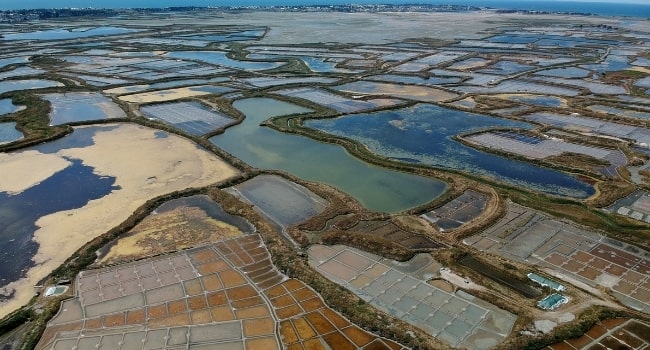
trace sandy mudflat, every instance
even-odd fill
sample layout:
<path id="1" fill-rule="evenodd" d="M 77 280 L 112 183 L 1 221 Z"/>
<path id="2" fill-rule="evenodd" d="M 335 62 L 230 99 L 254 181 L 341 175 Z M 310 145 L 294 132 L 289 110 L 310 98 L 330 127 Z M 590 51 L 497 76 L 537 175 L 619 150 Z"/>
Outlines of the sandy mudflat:
<path id="1" fill-rule="evenodd" d="M 634 66 L 629 69 L 632 70 L 644 73 L 650 74 L 650 69 L 644 67 Z"/>
<path id="2" fill-rule="evenodd" d="M 119 87 L 108 89 L 103 91 L 103 93 L 108 94 L 119 95 L 132 93 L 134 88 L 140 89 L 144 90 L 149 88 L 150 85 L 146 84 L 141 84 L 139 85 L 132 85 Z"/>
<path id="3" fill-rule="evenodd" d="M 244 234 L 236 227 L 224 222 L 213 219 L 202 209 L 195 207 L 182 207 L 163 213 L 153 214 L 147 217 L 132 230 L 129 235 L 121 238 L 109 249 L 105 256 L 100 259 L 99 264 L 111 264 L 165 253 L 220 240 L 239 237 Z"/>
<path id="4" fill-rule="evenodd" d="M 448 92 L 443 90 L 422 86 L 411 86 L 387 83 L 363 82 L 363 88 L 355 88 L 354 82 L 348 86 L 345 85 L 339 89 L 349 93 L 379 95 L 386 95 L 430 102 L 439 102 L 458 97 L 458 94 Z"/>
<path id="5" fill-rule="evenodd" d="M 118 105 L 111 101 L 106 101 L 108 102 L 103 102 L 96 104 L 103 112 L 105 114 L 106 118 L 126 118 L 127 116 L 126 114 Z"/>
<path id="6" fill-rule="evenodd" d="M 527 94 L 523 93 L 523 94 L 510 93 L 508 94 L 497 94 L 491 95 L 494 97 L 509 100 L 514 102 L 518 102 L 513 100 L 511 98 L 521 97 L 525 98 L 527 97 L 531 98 L 540 97 L 550 97 L 557 98 L 561 103 L 562 108 L 567 106 L 567 101 L 566 99 L 555 96 L 550 96 L 539 94 Z M 519 100 L 520 103 L 524 103 L 526 102 L 520 101 Z"/>
<path id="7" fill-rule="evenodd" d="M 237 170 L 207 151 L 202 150 L 186 139 L 173 135 L 162 138 L 155 137 L 156 130 L 132 124 L 116 124 L 117 128 L 110 131 L 100 131 L 93 138 L 95 144 L 84 148 L 64 149 L 56 155 L 81 159 L 85 165 L 93 167 L 96 174 L 116 177 L 115 185 L 121 187 L 104 197 L 90 202 L 82 208 L 54 213 L 40 218 L 36 224 L 39 228 L 34 235 L 34 240 L 39 243 L 39 250 L 33 259 L 37 266 L 29 270 L 26 277 L 7 286 L 16 291 L 14 298 L 7 302 L 0 304 L 0 318 L 29 301 L 33 294 L 33 285 L 46 276 L 88 241 L 104 233 L 118 225 L 131 215 L 134 210 L 150 199 L 163 194 L 191 187 L 203 187 L 237 175 Z M 18 176 L 30 173 L 24 171 L 20 172 L 14 170 Z M 33 165 L 37 158 L 30 158 L 29 163 Z"/>
<path id="8" fill-rule="evenodd" d="M 344 43 L 386 44 L 410 38 L 463 39 L 481 39 L 487 35 L 481 31 L 493 28 L 500 23 L 517 22 L 528 23 L 532 20 L 539 21 L 547 20 L 553 24 L 573 22 L 592 24 L 605 24 L 643 32 L 648 31 L 648 21 L 625 18 L 539 14 L 534 16 L 523 14 L 502 14 L 491 11 L 461 12 L 455 13 L 442 12 L 434 13 L 393 13 L 389 12 L 375 13 L 325 13 L 266 12 L 265 11 L 237 13 L 193 13 L 189 15 L 178 14 L 164 19 L 159 16 L 120 19 L 120 25 L 162 27 L 176 25 L 201 23 L 207 25 L 248 25 L 259 26 L 261 22 L 272 29 L 259 43 L 263 44 L 290 44 L 335 42 Z M 106 19 L 78 20 L 78 25 L 96 26 L 101 24 L 116 25 L 113 18 Z"/>
<path id="9" fill-rule="evenodd" d="M 0 153 L 0 173 L 3 173 L 0 177 L 0 192 L 7 192 L 11 194 L 17 194 L 37 184 L 69 166 L 72 163 L 56 155 L 41 153 L 32 149 L 31 151 L 12 153 Z"/>
<path id="10" fill-rule="evenodd" d="M 211 92 L 196 90 L 197 87 L 186 87 L 182 88 L 155 91 L 121 96 L 119 99 L 126 102 L 137 103 L 144 103 L 163 102 L 196 96 L 209 95 Z"/>

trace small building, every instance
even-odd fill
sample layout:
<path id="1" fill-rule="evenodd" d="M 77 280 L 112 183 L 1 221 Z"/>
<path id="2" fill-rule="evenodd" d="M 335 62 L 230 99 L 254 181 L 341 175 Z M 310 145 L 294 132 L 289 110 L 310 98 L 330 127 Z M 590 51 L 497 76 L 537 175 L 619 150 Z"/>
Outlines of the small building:
<path id="1" fill-rule="evenodd" d="M 553 310 L 564 304 L 568 302 L 569 299 L 565 296 L 561 295 L 557 293 L 554 293 L 537 302 L 537 306 L 540 308 L 546 310 Z"/>
<path id="2" fill-rule="evenodd" d="M 529 279 L 535 282 L 543 287 L 548 287 L 554 290 L 559 292 L 566 291 L 566 287 L 553 280 L 544 277 L 534 273 L 528 273 L 527 275 Z"/>
<path id="3" fill-rule="evenodd" d="M 56 285 L 58 286 L 51 286 L 47 288 L 45 293 L 44 294 L 45 297 L 56 296 L 63 294 L 67 291 L 69 287 L 67 286 L 62 286 Z"/>

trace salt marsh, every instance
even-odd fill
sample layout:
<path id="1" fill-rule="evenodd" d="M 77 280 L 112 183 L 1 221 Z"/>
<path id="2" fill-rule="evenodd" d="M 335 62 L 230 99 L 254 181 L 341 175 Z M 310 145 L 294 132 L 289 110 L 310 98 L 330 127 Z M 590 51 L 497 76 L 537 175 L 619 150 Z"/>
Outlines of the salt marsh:
<path id="1" fill-rule="evenodd" d="M 7 122 L 5 123 L 0 123 L 0 144 L 12 142 L 21 139 L 24 135 L 16 129 L 16 122 Z"/>
<path id="2" fill-rule="evenodd" d="M 333 119 L 310 120 L 305 123 L 306 126 L 360 142 L 379 155 L 395 159 L 410 159 L 423 164 L 462 171 L 483 176 L 514 185 L 552 194 L 586 198 L 595 191 L 588 185 L 567 174 L 471 149 L 452 139 L 454 135 L 482 128 L 507 127 L 530 128 L 529 124 L 447 109 L 432 105 L 421 104 L 404 109 L 366 114 L 349 115 Z"/>
<path id="3" fill-rule="evenodd" d="M 64 93 L 62 94 L 53 94 L 41 95 L 45 100 L 49 101 L 51 105 L 50 120 L 50 125 L 59 125 L 74 122 L 90 121 L 119 118 L 126 118 L 126 113 L 116 104 L 104 96 L 98 93 Z"/>
<path id="4" fill-rule="evenodd" d="M 275 116 L 311 112 L 308 109 L 268 98 L 255 98 L 236 101 L 233 106 L 246 115 L 244 122 L 227 130 L 224 134 L 212 137 L 210 141 L 252 166 L 263 169 L 273 169 L 286 171 L 304 179 L 321 182 L 336 187 L 357 199 L 362 205 L 371 210 L 383 212 L 399 212 L 429 202 L 441 194 L 447 186 L 443 182 L 433 179 L 381 168 L 363 162 L 350 155 L 342 146 L 323 143 L 301 136 L 281 133 L 258 125 L 265 120 Z"/>

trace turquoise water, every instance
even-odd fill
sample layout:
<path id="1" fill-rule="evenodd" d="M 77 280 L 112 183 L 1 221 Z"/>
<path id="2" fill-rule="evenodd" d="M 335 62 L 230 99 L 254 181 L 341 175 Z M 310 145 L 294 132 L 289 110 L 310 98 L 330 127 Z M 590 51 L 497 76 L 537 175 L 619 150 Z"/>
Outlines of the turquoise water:
<path id="1" fill-rule="evenodd" d="M 563 102 L 560 98 L 555 97 L 551 96 L 536 96 L 522 95 L 520 96 L 513 96 L 509 97 L 509 101 L 510 100 L 523 103 L 531 104 L 548 107 L 558 107 L 562 106 Z"/>
<path id="2" fill-rule="evenodd" d="M 142 84 L 134 85 L 123 87 L 127 93 L 133 93 L 148 90 L 166 89 L 171 88 L 187 86 L 194 85 L 216 83 L 226 81 L 229 79 L 222 77 L 216 77 L 218 78 L 206 79 L 191 79 L 181 80 L 166 82 L 147 84 Z"/>
<path id="3" fill-rule="evenodd" d="M 14 57 L 12 58 L 8 58 L 0 59 L 0 68 L 3 68 L 10 65 L 15 64 L 24 64 L 29 62 L 29 58 L 27 57 Z"/>
<path id="4" fill-rule="evenodd" d="M 6 123 L 0 123 L 0 144 L 12 142 L 21 139 L 24 135 L 16 129 L 16 122 L 8 122 Z"/>
<path id="5" fill-rule="evenodd" d="M 246 57 L 250 59 L 261 60 L 276 60 L 280 59 L 285 60 L 292 59 L 298 59 L 302 61 L 312 72 L 323 73 L 354 73 L 358 71 L 349 70 L 349 69 L 336 68 L 337 62 L 328 61 L 324 58 L 305 56 L 277 55 L 265 54 L 250 54 Z"/>
<path id="6" fill-rule="evenodd" d="M 428 85 L 432 86 L 444 84 L 452 84 L 460 82 L 461 79 L 457 77 L 432 77 L 424 78 L 417 76 L 398 75 L 392 74 L 387 74 L 385 75 L 380 75 L 372 76 L 365 78 L 368 80 L 376 81 L 393 82 L 409 84 L 420 85 Z"/>
<path id="7" fill-rule="evenodd" d="M 585 198 L 594 193 L 592 187 L 565 173 L 502 157 L 476 150 L 452 139 L 456 134 L 487 128 L 502 127 L 531 128 L 530 124 L 460 111 L 427 104 L 421 104 L 398 110 L 344 116 L 332 119 L 310 120 L 305 122 L 305 126 L 357 141 L 365 145 L 372 151 L 382 156 L 466 172 L 475 175 L 479 175 L 520 187 L 551 194 Z"/>
<path id="8" fill-rule="evenodd" d="M 590 75 L 591 73 L 590 71 L 575 67 L 567 67 L 561 68 L 550 69 L 542 71 L 535 73 L 535 75 L 549 76 L 553 77 L 568 78 L 584 78 Z"/>
<path id="9" fill-rule="evenodd" d="M 3 34 L 2 40 L 56 40 L 82 38 L 94 36 L 125 34 L 141 31 L 141 29 L 136 29 L 106 26 L 108 27 L 82 28 L 68 30 L 66 29 L 57 29 L 20 33 L 15 33 Z"/>
<path id="10" fill-rule="evenodd" d="M 281 177 L 273 175 L 261 175 L 236 186 L 237 193 L 245 198 L 252 203 L 274 222 L 284 228 L 297 224 L 321 213 L 327 206 L 327 202 L 307 189 Z"/>
<path id="11" fill-rule="evenodd" d="M 107 105 L 120 109 L 111 100 L 100 94 L 96 93 L 68 93 L 64 94 L 50 94 L 42 95 L 43 98 L 51 103 L 50 122 L 51 125 L 59 125 L 73 122 L 101 120 L 106 119 L 110 116 L 105 109 Z M 122 114 L 121 117 L 126 117 L 126 114 Z"/>
<path id="12" fill-rule="evenodd" d="M 52 87 L 62 86 L 64 85 L 56 81 L 31 79 L 29 80 L 20 80 L 4 81 L 0 81 L 0 95 L 7 92 L 25 90 L 45 88 Z"/>
<path id="13" fill-rule="evenodd" d="M 232 68 L 256 71 L 277 68 L 284 63 L 270 62 L 239 61 L 231 59 L 226 56 L 226 52 L 214 51 L 175 51 L 167 54 L 166 57 L 200 61 L 216 65 Z"/>
<path id="14" fill-rule="evenodd" d="M 13 104 L 12 99 L 6 98 L 8 99 L 0 99 L 0 116 L 8 114 L 11 114 L 21 110 L 24 109 L 24 106 L 17 106 Z"/>
<path id="15" fill-rule="evenodd" d="M 603 62 L 596 64 L 582 65 L 579 67 L 600 72 L 618 71 L 632 68 L 628 61 L 628 56 L 608 55 Z"/>
<path id="16" fill-rule="evenodd" d="M 234 102 L 234 106 L 247 116 L 243 123 L 228 129 L 224 134 L 210 138 L 211 142 L 252 166 L 263 169 L 272 169 L 285 171 L 303 179 L 321 182 L 337 188 L 349 194 L 370 210 L 382 212 L 399 212 L 428 202 L 436 198 L 445 190 L 446 186 L 443 182 L 433 179 L 385 169 L 365 163 L 352 156 L 342 146 L 318 142 L 303 136 L 281 133 L 266 127 L 260 127 L 259 124 L 270 117 L 298 113 L 305 113 L 311 110 L 284 102 L 267 98 L 251 98 Z"/>
<path id="17" fill-rule="evenodd" d="M 300 56 L 296 58 L 299 58 L 306 64 L 310 70 L 314 72 L 327 73 L 337 72 L 344 73 L 350 73 L 357 72 L 352 70 L 336 68 L 337 63 L 335 62 L 326 61 L 322 58 L 306 56 Z"/>
<path id="18" fill-rule="evenodd" d="M 504 75 L 517 73 L 532 69 L 534 67 L 516 62 L 510 61 L 501 61 L 494 64 L 488 68 L 479 70 L 479 72 L 483 73 L 496 74 L 500 74 Z"/>

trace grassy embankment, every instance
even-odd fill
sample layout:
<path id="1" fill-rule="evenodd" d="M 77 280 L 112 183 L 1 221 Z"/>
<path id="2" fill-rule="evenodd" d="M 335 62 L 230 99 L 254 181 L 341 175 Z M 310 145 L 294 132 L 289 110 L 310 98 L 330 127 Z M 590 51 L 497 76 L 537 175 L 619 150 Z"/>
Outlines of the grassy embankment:
<path id="1" fill-rule="evenodd" d="M 484 146 L 467 140 L 467 136 L 477 134 L 473 132 L 469 134 L 454 136 L 454 139 L 470 147 L 509 158 L 518 160 L 542 167 L 550 168 L 569 173 L 574 174 L 581 180 L 594 186 L 597 193 L 586 201 L 589 205 L 597 208 L 601 208 L 610 205 L 617 200 L 626 196 L 636 190 L 637 186 L 622 175 L 618 175 L 614 177 L 607 177 L 594 169 L 609 166 L 609 162 L 586 155 L 567 152 L 562 154 L 541 159 L 534 159 L 504 151 Z M 639 156 L 626 150 L 628 155 L 628 159 L 632 159 Z M 626 149 L 620 144 L 617 149 Z M 529 132 L 529 133 L 538 137 L 537 133 Z M 509 129 L 503 131 L 515 131 Z M 597 147 L 603 147 L 600 143 Z M 619 167 L 619 169 L 625 169 L 625 167 Z"/>
<path id="2" fill-rule="evenodd" d="M 50 111 L 50 103 L 42 99 L 30 92 L 25 91 L 2 95 L 11 99 L 15 105 L 23 105 L 28 108 L 7 116 L 0 118 L 1 121 L 11 121 L 16 123 L 16 129 L 23 133 L 24 138 L 4 145 L 0 145 L 0 151 L 5 152 L 31 146 L 40 143 L 56 139 L 64 136 L 72 132 L 72 128 L 68 126 L 50 126 L 48 115 Z"/>

